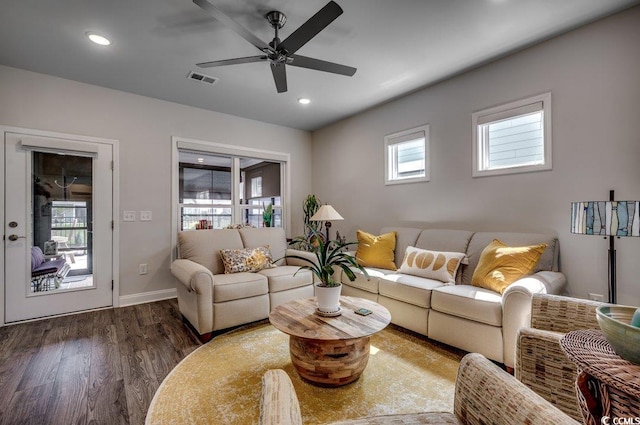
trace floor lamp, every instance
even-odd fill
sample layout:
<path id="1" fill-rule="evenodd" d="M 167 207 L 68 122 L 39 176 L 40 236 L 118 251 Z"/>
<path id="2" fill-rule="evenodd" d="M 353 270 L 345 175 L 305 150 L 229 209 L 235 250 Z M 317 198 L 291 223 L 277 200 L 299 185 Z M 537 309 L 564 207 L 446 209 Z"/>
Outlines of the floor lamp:
<path id="1" fill-rule="evenodd" d="M 615 239 L 621 237 L 640 237 L 640 201 L 615 201 L 614 190 L 610 190 L 610 201 L 589 201 L 572 203 L 571 222 L 571 233 L 603 236 L 609 239 L 608 262 L 608 303 L 617 303 L 616 286 L 616 260 Z"/>
<path id="2" fill-rule="evenodd" d="M 325 241 L 328 242 L 330 241 L 329 237 L 329 233 L 331 225 L 331 221 L 344 220 L 344 218 L 330 205 L 324 203 L 318 210 L 310 219 L 310 221 L 324 221 L 326 230 L 326 237 Z"/>

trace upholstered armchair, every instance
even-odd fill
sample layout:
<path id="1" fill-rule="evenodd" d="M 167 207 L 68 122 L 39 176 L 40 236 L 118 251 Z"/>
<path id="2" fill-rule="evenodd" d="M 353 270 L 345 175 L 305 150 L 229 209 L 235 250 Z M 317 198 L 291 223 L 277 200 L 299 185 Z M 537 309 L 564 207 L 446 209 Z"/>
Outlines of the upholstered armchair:
<path id="1" fill-rule="evenodd" d="M 532 300 L 531 327 L 521 328 L 518 333 L 516 344 L 515 377 L 545 399 L 573 418 L 582 421 L 575 388 L 577 373 L 576 367 L 566 356 L 560 346 L 560 339 L 568 332 L 580 329 L 599 329 L 595 311 L 601 303 L 587 300 L 547 294 L 534 294 Z"/>
<path id="2" fill-rule="evenodd" d="M 337 422 L 333 425 L 356 425 L 445 424 L 449 425 L 462 424 L 477 425 L 484 424 L 507 425 L 519 424 L 578 425 L 574 420 L 539 396 L 480 354 L 472 353 L 465 356 L 461 361 L 456 381 L 453 412 L 430 412 L 380 416 Z M 259 425 L 302 425 L 300 406 L 291 381 L 286 373 L 280 369 L 266 371 L 262 381 L 262 393 Z"/>

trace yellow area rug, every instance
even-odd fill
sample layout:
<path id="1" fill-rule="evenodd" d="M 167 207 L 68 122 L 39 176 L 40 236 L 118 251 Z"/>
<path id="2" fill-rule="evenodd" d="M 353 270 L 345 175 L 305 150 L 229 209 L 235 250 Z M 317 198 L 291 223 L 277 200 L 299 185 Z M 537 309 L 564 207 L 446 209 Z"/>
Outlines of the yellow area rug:
<path id="1" fill-rule="evenodd" d="M 367 367 L 358 381 L 340 388 L 321 388 L 302 381 L 291 364 L 287 336 L 266 322 L 241 328 L 215 338 L 186 357 L 163 381 L 150 404 L 146 424 L 256 424 L 258 420 L 261 388 L 261 376 L 269 369 L 279 368 L 286 370 L 294 385 L 299 399 L 304 424 L 309 425 L 374 415 L 428 411 L 452 411 L 454 385 L 458 366 L 463 353 L 453 352 L 394 327 L 389 327 L 371 337 L 371 352 Z"/>

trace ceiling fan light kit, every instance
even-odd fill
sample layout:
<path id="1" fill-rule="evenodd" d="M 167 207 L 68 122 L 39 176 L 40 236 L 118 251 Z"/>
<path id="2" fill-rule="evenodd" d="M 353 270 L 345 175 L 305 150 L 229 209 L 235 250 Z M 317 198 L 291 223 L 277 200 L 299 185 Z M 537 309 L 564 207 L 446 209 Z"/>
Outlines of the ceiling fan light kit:
<path id="1" fill-rule="evenodd" d="M 342 8 L 332 0 L 283 41 L 279 39 L 278 32 L 286 22 L 286 15 L 279 11 L 272 11 L 266 14 L 265 18 L 274 29 L 275 35 L 273 39 L 269 44 L 265 43 L 221 11 L 208 0 L 192 0 L 196 4 L 209 13 L 217 20 L 235 32 L 262 52 L 262 55 L 198 63 L 197 66 L 203 68 L 232 65 L 265 61 L 269 62 L 271 70 L 278 93 L 287 92 L 286 65 L 299 67 L 346 76 L 353 76 L 358 69 L 352 67 L 294 54 L 344 12 Z"/>

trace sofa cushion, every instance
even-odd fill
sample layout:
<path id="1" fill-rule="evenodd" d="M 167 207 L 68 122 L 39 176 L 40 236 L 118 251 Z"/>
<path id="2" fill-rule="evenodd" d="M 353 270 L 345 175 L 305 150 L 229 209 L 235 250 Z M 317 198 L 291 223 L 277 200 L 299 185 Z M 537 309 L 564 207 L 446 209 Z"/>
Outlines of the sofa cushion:
<path id="1" fill-rule="evenodd" d="M 225 274 L 228 274 L 242 272 L 256 272 L 266 268 L 272 268 L 272 256 L 268 246 L 262 246 L 264 247 L 236 249 L 223 249 L 219 251 L 221 255 L 225 270 Z"/>
<path id="2" fill-rule="evenodd" d="M 32 271 L 36 269 L 38 267 L 43 263 L 45 262 L 45 257 L 40 247 L 34 245 L 31 249 L 31 267 Z"/>
<path id="3" fill-rule="evenodd" d="M 213 294 L 213 303 L 223 302 L 252 297 L 268 293 L 268 282 L 267 277 L 257 273 L 251 273 L 241 272 L 243 273 L 225 274 L 219 274 L 214 276 Z"/>
<path id="4" fill-rule="evenodd" d="M 424 229 L 420 234 L 414 246 L 418 248 L 436 251 L 453 252 L 459 252 L 466 253 L 470 241 L 474 232 L 463 230 L 437 229 Z"/>
<path id="5" fill-rule="evenodd" d="M 32 277 L 40 276 L 52 273 L 57 273 L 63 268 L 67 261 L 63 258 L 57 258 L 59 259 L 54 259 L 47 261 L 45 261 L 31 271 Z"/>
<path id="6" fill-rule="evenodd" d="M 387 297 L 425 308 L 430 308 L 431 304 L 431 293 L 433 289 L 442 286 L 443 282 L 436 280 L 405 274 L 394 273 L 385 275 L 379 278 L 379 294 Z"/>
<path id="7" fill-rule="evenodd" d="M 392 232 L 396 232 L 396 240 L 395 257 L 394 262 L 397 266 L 401 264 L 404 256 L 405 251 L 407 246 L 416 246 L 416 242 L 423 229 L 418 228 L 398 227 L 382 227 L 379 234 L 383 234 Z"/>
<path id="8" fill-rule="evenodd" d="M 342 273 L 341 281 L 342 283 L 371 293 L 378 294 L 379 288 L 379 281 L 380 277 L 394 273 L 394 271 L 384 269 L 366 268 L 369 278 L 368 280 L 361 271 L 354 268 L 351 268 L 357 278 L 353 281 L 350 281 L 346 274 Z"/>
<path id="9" fill-rule="evenodd" d="M 358 229 L 357 234 L 358 245 L 356 253 L 357 263 L 364 267 L 372 267 L 392 270 L 396 270 L 395 259 L 396 235 L 395 231 L 376 236 Z"/>
<path id="10" fill-rule="evenodd" d="M 286 235 L 283 228 L 273 227 L 268 228 L 245 228 L 238 230 L 245 248 L 255 248 L 269 245 L 271 253 L 276 265 L 280 266 L 286 263 L 284 257 L 286 253 L 287 245 Z"/>
<path id="11" fill-rule="evenodd" d="M 448 314 L 498 327 L 502 326 L 502 314 L 501 295 L 493 291 L 487 289 L 466 285 L 445 285 L 433 289 L 431 296 L 431 309 Z"/>
<path id="12" fill-rule="evenodd" d="M 238 230 L 215 229 L 211 230 L 183 231 L 178 233 L 178 250 L 180 259 L 187 259 L 199 264 L 211 271 L 214 275 L 224 273 L 224 266 L 220 254 L 220 249 L 239 249 L 244 247 Z"/>
<path id="13" fill-rule="evenodd" d="M 494 239 L 482 252 L 477 266 L 472 277 L 472 285 L 492 290 L 502 294 L 509 284 L 531 273 L 541 256 L 547 245 L 541 244 L 528 246 L 512 247 L 506 245 L 497 239 Z"/>
<path id="14" fill-rule="evenodd" d="M 268 287 L 270 293 L 278 292 L 313 284 L 313 274 L 308 270 L 300 270 L 300 267 L 296 266 L 288 266 L 286 265 L 262 270 L 257 273 L 268 278 Z"/>
<path id="15" fill-rule="evenodd" d="M 398 271 L 401 273 L 437 280 L 446 283 L 455 283 L 455 277 L 461 263 L 466 256 L 466 254 L 458 252 L 445 252 L 425 250 L 411 246 L 406 248 L 405 256 L 401 265 Z"/>

